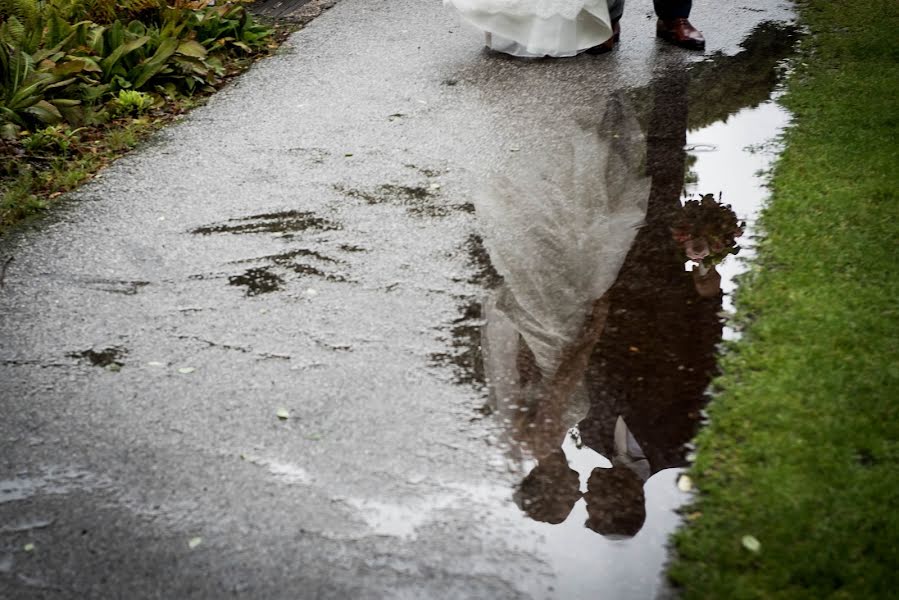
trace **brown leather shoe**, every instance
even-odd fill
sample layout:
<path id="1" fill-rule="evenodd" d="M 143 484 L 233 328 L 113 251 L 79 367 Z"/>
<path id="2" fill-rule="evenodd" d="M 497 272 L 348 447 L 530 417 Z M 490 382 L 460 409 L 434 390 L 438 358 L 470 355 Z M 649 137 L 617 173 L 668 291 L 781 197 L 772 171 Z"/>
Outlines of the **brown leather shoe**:
<path id="1" fill-rule="evenodd" d="M 601 44 L 588 49 L 585 52 L 589 54 L 602 54 L 614 50 L 616 44 L 618 44 L 620 40 L 620 26 L 619 21 L 614 21 L 612 24 L 613 35 L 607 40 Z"/>
<path id="2" fill-rule="evenodd" d="M 703 50 L 705 47 L 705 40 L 701 32 L 694 27 L 687 18 L 677 18 L 668 20 L 659 19 L 657 23 L 657 37 L 661 38 L 672 44 L 682 47 L 695 50 Z"/>

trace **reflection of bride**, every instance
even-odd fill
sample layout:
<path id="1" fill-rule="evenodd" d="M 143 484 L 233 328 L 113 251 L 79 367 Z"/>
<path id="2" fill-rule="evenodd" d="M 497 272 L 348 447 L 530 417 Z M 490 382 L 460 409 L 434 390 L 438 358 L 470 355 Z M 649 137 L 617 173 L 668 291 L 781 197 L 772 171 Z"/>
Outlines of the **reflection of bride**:
<path id="1" fill-rule="evenodd" d="M 609 305 L 604 294 L 612 286 L 646 212 L 651 180 L 643 174 L 645 147 L 639 125 L 618 99 L 611 99 L 599 126 L 579 129 L 564 150 L 550 159 L 541 155 L 543 168 L 538 172 L 509 165 L 516 177 L 497 177 L 475 204 L 484 230 L 485 243 L 495 268 L 504 282 L 484 308 L 486 323 L 482 342 L 493 408 L 511 423 L 513 445 L 521 445 L 532 458 L 545 459 L 559 448 L 567 430 L 585 416 L 589 407 L 582 379 L 590 353 L 601 333 Z M 525 165 L 528 156 L 515 155 Z"/>
<path id="2" fill-rule="evenodd" d="M 485 308 L 482 345 L 492 407 L 507 426 L 512 456 L 527 473 L 516 495 L 517 504 L 532 518 L 554 524 L 564 521 L 579 498 L 586 500 L 587 527 L 606 536 L 634 536 L 645 519 L 643 483 L 660 470 L 685 465 L 685 445 L 695 433 L 704 392 L 714 370 L 714 348 L 720 337 L 720 289 L 684 269 L 684 253 L 675 228 L 685 213 L 681 200 L 685 163 L 686 102 L 670 103 L 670 97 L 685 99 L 685 78 L 676 73 L 655 82 L 656 101 L 650 118 L 646 146 L 636 121 L 617 99 L 610 100 L 601 124 L 571 137 L 568 152 L 549 153 L 508 166 L 519 176 L 499 178 L 475 204 L 485 232 L 485 245 L 503 282 Z M 588 478 L 586 492 L 581 495 L 579 474 L 568 465 L 571 459 Z M 541 170 L 527 171 L 527 166 L 548 159 Z M 574 426 L 571 444 L 565 434 Z"/>

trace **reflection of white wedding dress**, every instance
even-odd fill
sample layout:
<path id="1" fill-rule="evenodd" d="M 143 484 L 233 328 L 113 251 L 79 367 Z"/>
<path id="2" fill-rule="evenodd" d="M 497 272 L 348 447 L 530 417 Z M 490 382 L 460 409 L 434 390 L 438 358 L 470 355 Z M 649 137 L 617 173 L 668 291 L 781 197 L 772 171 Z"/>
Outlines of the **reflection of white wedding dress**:
<path id="1" fill-rule="evenodd" d="M 535 57 L 550 56 L 559 57 L 572 56 L 604 42 L 613 35 L 607 0 L 444 0 L 445 4 L 454 8 L 469 22 L 487 33 L 488 46 L 495 50 L 522 57 Z"/>
<path id="2" fill-rule="evenodd" d="M 520 384 L 515 362 L 521 337 L 527 345 L 545 382 L 551 379 L 560 368 L 564 352 L 578 340 L 593 305 L 613 284 L 647 211 L 650 181 L 644 172 L 645 141 L 636 119 L 613 98 L 600 127 L 579 129 L 571 138 L 566 151 L 549 156 L 517 155 L 528 163 L 536 159 L 544 164 L 510 165 L 515 175 L 497 177 L 475 203 L 491 262 L 504 281 L 485 309 L 484 349 L 485 367 L 495 400 L 527 403 L 529 394 Z M 570 400 L 569 415 L 573 425 L 584 416 L 586 399 L 580 384 Z"/>

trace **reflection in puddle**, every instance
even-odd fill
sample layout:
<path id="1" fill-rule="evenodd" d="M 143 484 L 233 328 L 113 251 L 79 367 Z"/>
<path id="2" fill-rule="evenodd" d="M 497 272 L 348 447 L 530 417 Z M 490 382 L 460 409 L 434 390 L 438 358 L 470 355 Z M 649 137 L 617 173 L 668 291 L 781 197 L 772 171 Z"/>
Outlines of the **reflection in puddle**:
<path id="1" fill-rule="evenodd" d="M 440 494 L 423 499 L 416 503 L 402 504 L 393 504 L 368 500 L 347 499 L 346 503 L 352 507 L 375 535 L 392 536 L 409 540 L 415 538 L 419 529 L 426 524 L 436 519 L 442 511 L 460 502 L 460 498 L 453 494 Z"/>
<path id="2" fill-rule="evenodd" d="M 745 260 L 753 255 L 752 241 L 756 233 L 755 220 L 760 208 L 760 202 L 767 194 L 764 178 L 758 175 L 769 169 L 778 149 L 778 144 L 770 142 L 775 135 L 788 125 L 790 117 L 788 112 L 774 101 L 767 101 L 752 109 L 744 109 L 729 117 L 726 123 L 716 123 L 688 134 L 688 140 L 699 143 L 716 142 L 718 149 L 714 152 L 694 155 L 691 167 L 692 172 L 701 175 L 697 182 L 687 184 L 688 193 L 698 193 L 700 187 L 704 190 L 716 191 L 723 190 L 727 196 L 727 201 L 738 215 L 746 221 L 746 229 L 739 243 L 743 247 L 739 256 Z M 724 292 L 723 307 L 726 312 L 733 312 L 732 295 L 736 286 L 735 281 L 744 268 L 743 260 L 726 260 L 718 267 L 722 280 L 721 286 Z M 733 339 L 737 333 L 726 323 L 723 335 L 724 339 Z"/>
<path id="3" fill-rule="evenodd" d="M 241 459 L 265 469 L 277 482 L 287 485 L 309 485 L 313 481 L 312 477 L 306 469 L 296 464 L 267 458 L 259 456 L 247 455 L 242 454 Z"/>
<path id="4" fill-rule="evenodd" d="M 485 385 L 485 377 L 483 369 L 484 364 L 480 341 L 483 322 L 481 313 L 482 309 L 481 303 L 477 301 L 472 301 L 463 308 L 461 316 L 454 321 L 450 329 L 451 338 L 450 343 L 451 347 L 448 352 L 437 353 L 431 354 L 431 361 L 437 365 L 452 365 L 456 383 L 466 385 Z"/>
<path id="5" fill-rule="evenodd" d="M 40 494 L 64 494 L 76 489 L 81 489 L 93 487 L 95 483 L 91 474 L 85 471 L 70 469 L 50 468 L 40 475 L 32 476 L 21 475 L 13 479 L 5 480 L 0 480 L 0 504 L 7 502 L 22 501 L 36 496 Z"/>
<path id="6" fill-rule="evenodd" d="M 453 327 L 455 366 L 468 374 L 460 381 L 488 383 L 487 410 L 501 431 L 508 464 L 521 477 L 512 495 L 520 518 L 544 535 L 543 550 L 557 575 L 556 595 L 566 598 L 652 598 L 660 589 L 666 539 L 678 522 L 674 509 L 688 497 L 676 487 L 677 474 L 688 464 L 687 447 L 699 428 L 707 389 L 716 372 L 716 349 L 722 338 L 720 314 L 739 264 L 734 258 L 764 196 L 757 174 L 773 157 L 753 153 L 785 123 L 782 117 L 772 118 L 769 103 L 778 63 L 792 44 L 795 32 L 765 23 L 746 40 L 744 52 L 734 57 L 719 56 L 690 70 L 668 65 L 647 90 L 607 99 L 597 123 L 582 124 L 551 157 L 535 149 L 514 154 L 503 170 L 516 175 L 496 178 L 475 202 L 484 242 L 468 248 L 490 297 L 467 307 Z M 750 140 L 734 131 L 750 121 L 754 134 Z M 715 157 L 727 155 L 727 162 L 708 171 Z M 737 83 L 730 74 L 746 66 Z M 690 125 L 706 127 L 688 137 Z"/>
<path id="7" fill-rule="evenodd" d="M 483 324 L 483 306 L 480 298 L 471 299 L 461 308 L 459 317 L 453 321 L 449 330 L 450 336 L 450 346 L 449 351 L 431 354 L 431 362 L 436 365 L 451 366 L 456 382 L 460 384 L 482 387 L 486 384 L 484 368 L 483 348 L 481 344 L 481 331 Z M 496 272 L 480 235 L 471 235 L 466 242 L 464 249 L 469 259 L 469 266 L 473 273 L 468 282 L 488 289 L 493 289 L 501 283 L 502 279 Z M 485 415 L 492 414 L 493 408 L 485 404 L 480 411 Z"/>
<path id="8" fill-rule="evenodd" d="M 263 461 L 256 462 L 267 467 L 268 471 L 274 476 L 281 481 L 288 484 L 300 484 L 305 485 L 310 483 L 312 479 L 308 472 L 303 468 L 297 465 L 274 461 Z"/>
<path id="9" fill-rule="evenodd" d="M 13 523 L 7 524 L 0 528 L 0 534 L 28 532 L 49 527 L 55 523 L 54 519 L 36 518 L 24 518 Z"/>

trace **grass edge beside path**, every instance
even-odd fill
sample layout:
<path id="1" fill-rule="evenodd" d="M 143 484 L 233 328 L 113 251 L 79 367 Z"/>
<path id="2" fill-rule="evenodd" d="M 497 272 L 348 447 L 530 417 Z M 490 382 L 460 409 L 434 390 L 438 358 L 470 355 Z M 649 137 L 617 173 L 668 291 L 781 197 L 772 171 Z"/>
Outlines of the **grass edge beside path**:
<path id="1" fill-rule="evenodd" d="M 894 472 L 899 453 L 899 367 L 897 363 L 899 275 L 897 268 L 899 201 L 897 197 L 897 119 L 899 5 L 892 0 L 808 0 L 799 5 L 800 16 L 810 31 L 783 101 L 796 118 L 785 136 L 785 150 L 774 171 L 771 202 L 761 218 L 765 238 L 737 296 L 738 318 L 745 336 L 725 352 L 715 397 L 709 407 L 710 423 L 697 438 L 697 461 L 690 472 L 700 492 L 685 512 L 687 525 L 675 534 L 670 576 L 684 598 L 891 598 L 895 571 L 899 569 L 899 481 Z"/>

